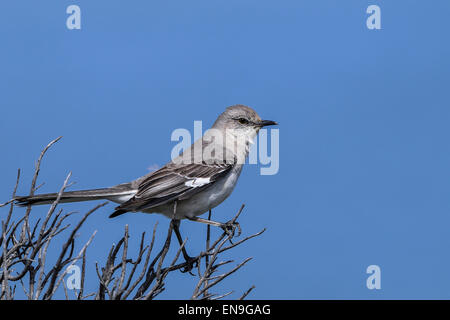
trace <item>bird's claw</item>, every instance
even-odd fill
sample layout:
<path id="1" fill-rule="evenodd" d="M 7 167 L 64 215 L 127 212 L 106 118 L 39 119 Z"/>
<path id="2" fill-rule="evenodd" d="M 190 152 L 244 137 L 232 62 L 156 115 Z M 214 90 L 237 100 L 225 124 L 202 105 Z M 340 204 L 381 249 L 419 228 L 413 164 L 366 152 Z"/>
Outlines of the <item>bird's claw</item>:
<path id="1" fill-rule="evenodd" d="M 241 231 L 242 231 L 239 223 L 235 221 L 231 220 L 223 224 L 221 227 L 224 231 L 230 238 L 230 239 L 234 237 L 236 229 L 237 229 L 237 237 L 241 235 Z"/>
<path id="2" fill-rule="evenodd" d="M 185 257 L 186 263 L 185 261 L 186 265 L 180 271 L 183 273 L 189 273 L 194 276 L 194 275 L 191 271 L 192 269 L 197 267 L 198 265 L 198 260 L 199 259 L 188 256 L 189 257 Z"/>

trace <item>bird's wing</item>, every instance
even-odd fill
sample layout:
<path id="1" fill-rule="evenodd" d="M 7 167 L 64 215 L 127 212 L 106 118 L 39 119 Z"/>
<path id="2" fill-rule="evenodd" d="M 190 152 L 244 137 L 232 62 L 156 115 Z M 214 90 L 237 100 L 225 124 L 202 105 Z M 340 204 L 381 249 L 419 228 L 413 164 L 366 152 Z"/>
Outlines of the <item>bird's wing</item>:
<path id="1" fill-rule="evenodd" d="M 200 163 L 182 164 L 175 164 L 172 162 L 147 176 L 139 182 L 137 193 L 131 199 L 117 207 L 115 211 L 139 211 L 147 209 L 175 200 L 181 200 L 186 199 L 210 186 L 221 177 L 227 174 L 233 166 L 233 164 L 222 163 L 218 164 L 217 163 L 209 164 L 204 162 Z"/>

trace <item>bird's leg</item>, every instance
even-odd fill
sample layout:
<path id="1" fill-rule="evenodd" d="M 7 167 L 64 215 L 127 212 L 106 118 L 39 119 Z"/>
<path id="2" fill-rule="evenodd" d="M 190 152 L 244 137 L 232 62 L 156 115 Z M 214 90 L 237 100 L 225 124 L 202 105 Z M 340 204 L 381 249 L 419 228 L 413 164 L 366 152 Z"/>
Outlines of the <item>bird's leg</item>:
<path id="1" fill-rule="evenodd" d="M 193 258 L 188 255 L 184 245 L 183 244 L 183 240 L 181 234 L 179 230 L 180 222 L 180 220 L 175 218 L 176 216 L 177 205 L 177 201 L 175 199 L 174 204 L 173 215 L 172 217 L 171 224 L 176 235 L 178 241 L 181 247 L 183 256 L 185 258 L 187 265 L 184 269 L 180 270 L 184 273 L 184 272 L 188 272 L 193 275 L 190 271 L 195 267 L 197 263 L 197 259 Z"/>
<path id="2" fill-rule="evenodd" d="M 192 273 L 190 271 L 195 267 L 196 267 L 198 262 L 196 258 L 189 256 L 184 246 L 183 245 L 183 240 L 179 229 L 180 221 L 180 220 L 175 219 L 171 220 L 171 221 L 174 231 L 179 243 L 182 248 L 182 253 L 188 265 L 182 270 L 183 273 L 186 272 Z"/>
<path id="3" fill-rule="evenodd" d="M 222 228 L 227 235 L 232 236 L 234 235 L 234 232 L 237 227 L 238 229 L 238 235 L 240 235 L 241 231 L 240 224 L 233 219 L 225 223 L 218 222 L 211 220 L 201 218 L 197 217 L 185 217 L 189 220 L 199 222 L 218 227 Z"/>
<path id="4" fill-rule="evenodd" d="M 177 238 L 180 245 L 181 247 L 183 244 L 183 240 L 181 234 L 179 230 L 180 220 L 172 220 L 174 230 Z M 192 259 L 187 253 L 184 246 L 183 245 L 182 251 L 183 255 L 186 260 Z"/>

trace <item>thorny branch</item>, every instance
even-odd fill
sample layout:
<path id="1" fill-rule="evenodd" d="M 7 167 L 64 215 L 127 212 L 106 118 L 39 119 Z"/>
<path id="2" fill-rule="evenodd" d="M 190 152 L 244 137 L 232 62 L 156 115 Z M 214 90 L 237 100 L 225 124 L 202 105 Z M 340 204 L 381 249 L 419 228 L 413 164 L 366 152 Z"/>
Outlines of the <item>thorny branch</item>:
<path id="1" fill-rule="evenodd" d="M 211 239 L 210 225 L 207 226 L 205 250 L 199 253 L 189 261 L 184 261 L 181 253 L 186 243 L 187 239 L 179 246 L 174 256 L 169 260 L 169 250 L 172 243 L 173 221 L 169 226 L 164 244 L 159 251 L 155 251 L 155 243 L 157 224 L 154 225 L 151 238 L 147 241 L 144 231 L 140 238 L 137 255 L 129 258 L 130 244 L 129 226 L 125 226 L 124 236 L 110 249 L 103 267 L 95 263 L 98 282 L 97 291 L 86 294 L 86 272 L 89 267 L 86 255 L 87 250 L 97 231 L 94 232 L 78 253 L 74 256 L 77 234 L 91 214 L 107 204 L 99 204 L 85 214 L 73 228 L 66 222 L 75 212 L 64 213 L 62 209 L 57 210 L 62 193 L 70 186 L 69 182 L 70 172 L 58 193 L 58 197 L 50 207 L 45 217 L 33 224 L 29 223 L 32 207 L 28 206 L 20 219 L 13 221 L 15 205 L 13 200 L 0 204 L 0 208 L 10 206 L 5 216 L 0 212 L 2 217 L 0 241 L 0 300 L 13 300 L 17 293 L 17 285 L 21 286 L 27 299 L 71 299 L 65 281 L 70 267 L 80 262 L 81 268 L 79 287 L 74 289 L 74 299 L 82 300 L 91 298 L 99 300 L 108 299 L 114 300 L 127 299 L 149 300 L 155 298 L 165 290 L 167 278 L 171 272 L 191 270 L 195 264 L 197 274 L 191 299 L 219 299 L 229 296 L 233 291 L 222 294 L 211 292 L 214 287 L 244 266 L 252 258 L 248 258 L 226 271 L 220 271 L 222 267 L 232 264 L 233 260 L 219 261 L 220 254 L 262 234 L 266 229 L 233 242 L 240 233 L 240 227 L 237 220 L 243 210 L 243 205 L 229 224 L 235 226 L 232 231 L 224 231 L 215 240 Z M 43 157 L 51 146 L 62 138 L 59 137 L 48 144 L 41 153 L 37 161 L 29 195 L 33 195 L 40 186 L 36 187 Z M 65 234 L 66 238 L 60 250 L 52 255 L 58 258 L 49 265 L 48 258 L 52 240 Z M 11 199 L 15 198 L 20 179 L 20 170 L 18 170 L 16 182 Z M 243 299 L 254 289 L 252 285 L 239 299 Z M 57 292 L 62 286 L 63 296 Z"/>

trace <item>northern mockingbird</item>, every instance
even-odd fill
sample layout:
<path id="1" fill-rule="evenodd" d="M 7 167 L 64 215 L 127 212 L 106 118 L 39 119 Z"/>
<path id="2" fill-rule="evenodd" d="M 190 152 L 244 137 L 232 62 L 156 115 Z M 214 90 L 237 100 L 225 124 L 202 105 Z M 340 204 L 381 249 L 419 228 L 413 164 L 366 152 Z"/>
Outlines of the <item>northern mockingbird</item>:
<path id="1" fill-rule="evenodd" d="M 179 231 L 179 220 L 187 219 L 225 228 L 231 227 L 226 224 L 197 217 L 223 202 L 232 192 L 240 175 L 243 165 L 248 154 L 250 145 L 260 129 L 265 126 L 276 125 L 274 121 L 262 120 L 252 108 L 242 105 L 234 105 L 226 109 L 217 119 L 210 130 L 177 157 L 161 168 L 131 182 L 107 188 L 77 191 L 64 192 L 60 199 L 60 203 L 106 199 L 120 204 L 109 217 L 113 218 L 128 212 L 161 213 L 174 221 L 174 228 L 179 242 L 181 238 Z M 57 198 L 57 193 L 28 196 L 16 197 L 15 202 L 22 206 L 46 204 L 54 202 Z"/>

